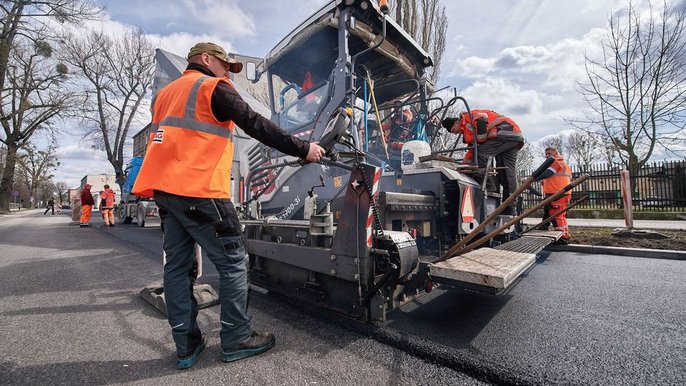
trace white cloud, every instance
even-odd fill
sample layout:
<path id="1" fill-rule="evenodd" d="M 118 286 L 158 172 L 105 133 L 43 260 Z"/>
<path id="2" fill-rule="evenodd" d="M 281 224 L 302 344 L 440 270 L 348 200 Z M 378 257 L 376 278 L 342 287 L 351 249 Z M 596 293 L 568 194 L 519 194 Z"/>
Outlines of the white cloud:
<path id="1" fill-rule="evenodd" d="M 105 152 L 97 149 L 93 148 L 88 144 L 82 142 L 80 143 L 73 143 L 61 146 L 58 149 L 60 165 L 56 171 L 54 181 L 65 181 L 71 189 L 79 186 L 82 178 L 87 175 L 107 174 L 114 175 L 113 168 L 106 159 Z"/>
<path id="2" fill-rule="evenodd" d="M 244 12 L 240 6 L 234 1 L 226 1 L 220 2 L 209 0 L 185 0 L 186 10 L 194 23 L 200 23 L 205 25 L 212 31 L 217 34 L 223 34 L 224 36 L 251 37 L 255 35 L 256 31 L 256 25 L 253 16 Z"/>
<path id="3" fill-rule="evenodd" d="M 503 1 L 500 7 L 487 6 L 482 2 L 451 0 L 444 2 L 449 20 L 448 43 L 443 62 L 443 76 L 438 83 L 458 86 L 473 108 L 489 108 L 512 117 L 522 128 L 526 137 L 533 142 L 568 129 L 561 117 L 577 116 L 586 106 L 576 90 L 576 82 L 584 79 L 583 53 L 597 57 L 609 13 L 627 6 L 626 0 L 543 0 L 536 2 Z M 118 34 L 131 24 L 141 26 L 159 48 L 184 56 L 192 45 L 200 41 L 213 41 L 230 51 L 262 56 L 283 37 L 328 1 L 324 0 L 286 0 L 274 1 L 230 0 L 220 2 L 205 0 L 173 2 L 158 0 L 139 2 L 110 0 L 111 17 L 104 22 L 92 25 L 111 34 Z M 61 141 L 62 164 L 57 173 L 57 180 L 66 180 L 75 186 L 85 174 L 114 173 L 103 152 L 93 150 L 88 143 L 65 137 Z M 149 121 L 149 115 L 144 115 L 129 134 L 129 138 Z M 637 0 L 636 4 L 645 10 L 646 0 Z M 131 154 L 130 146 L 125 152 L 125 159 Z"/>

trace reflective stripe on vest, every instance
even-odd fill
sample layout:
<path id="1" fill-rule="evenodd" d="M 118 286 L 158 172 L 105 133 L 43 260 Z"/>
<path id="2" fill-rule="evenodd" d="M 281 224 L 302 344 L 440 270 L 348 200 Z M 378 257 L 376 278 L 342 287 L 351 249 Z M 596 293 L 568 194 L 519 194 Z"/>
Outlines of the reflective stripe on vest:
<path id="1" fill-rule="evenodd" d="M 476 122 L 480 117 L 487 120 L 486 133 L 479 133 L 472 123 L 468 121 L 468 116 L 464 113 L 466 117 L 462 122 L 462 126 L 464 130 L 464 143 L 471 144 L 476 136 L 477 143 L 483 143 L 490 139 L 498 137 L 515 140 L 524 140 L 521 131 L 514 121 L 505 116 L 489 110 L 472 110 L 472 116 Z M 478 118 L 474 118 L 478 115 Z"/>
<path id="2" fill-rule="evenodd" d="M 205 79 L 210 78 L 209 76 L 201 76 L 194 84 L 186 104 L 184 113 L 184 117 L 167 117 L 157 124 L 152 124 L 152 131 L 158 131 L 160 126 L 168 126 L 198 131 L 218 136 L 232 140 L 234 131 L 233 130 L 227 131 L 224 127 L 201 121 L 188 117 L 195 117 L 198 92 L 200 87 Z M 154 105 L 155 101 L 154 98 L 151 109 L 154 111 Z"/>
<path id="3" fill-rule="evenodd" d="M 194 70 L 186 70 L 182 76 L 168 85 L 159 92 L 153 102 L 153 122 L 151 126 L 153 137 L 148 146 L 142 166 L 133 188 L 133 193 L 145 197 L 151 197 L 156 190 L 187 197 L 214 198 L 231 198 L 231 185 L 230 176 L 233 163 L 234 148 L 233 139 L 234 123 L 230 121 L 222 122 L 215 117 L 211 106 L 212 96 L 220 81 L 232 85 L 229 80 L 211 77 Z"/>
<path id="4" fill-rule="evenodd" d="M 556 162 L 547 169 L 555 173 L 551 176 L 541 181 L 544 193 L 547 194 L 553 194 L 558 192 L 570 183 L 571 179 L 571 169 L 561 157 L 556 157 Z M 571 190 L 564 194 L 567 195 L 571 195 Z M 555 167 L 556 164 L 560 166 L 557 171 Z"/>

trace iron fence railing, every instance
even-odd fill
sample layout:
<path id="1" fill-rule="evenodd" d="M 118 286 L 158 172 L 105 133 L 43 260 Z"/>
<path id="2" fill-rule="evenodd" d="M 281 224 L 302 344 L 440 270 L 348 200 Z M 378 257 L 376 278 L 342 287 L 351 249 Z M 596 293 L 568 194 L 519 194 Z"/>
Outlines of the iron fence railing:
<path id="1" fill-rule="evenodd" d="M 631 186 L 633 194 L 633 209 L 639 211 L 686 211 L 686 160 L 679 161 L 660 161 L 647 164 L 634 175 L 630 176 Z M 572 191 L 572 201 L 576 201 L 584 196 L 589 196 L 586 200 L 578 205 L 577 208 L 586 209 L 622 209 L 623 205 L 620 187 L 620 167 L 616 165 L 595 164 L 585 168 L 572 165 L 573 179 L 583 174 L 589 174 L 590 178 Z M 523 195 L 523 208 L 528 208 L 539 202 L 541 198 L 525 191 Z M 535 182 L 532 187 L 542 193 L 540 182 Z M 520 174 L 521 177 L 530 176 L 532 171 L 527 171 Z"/>

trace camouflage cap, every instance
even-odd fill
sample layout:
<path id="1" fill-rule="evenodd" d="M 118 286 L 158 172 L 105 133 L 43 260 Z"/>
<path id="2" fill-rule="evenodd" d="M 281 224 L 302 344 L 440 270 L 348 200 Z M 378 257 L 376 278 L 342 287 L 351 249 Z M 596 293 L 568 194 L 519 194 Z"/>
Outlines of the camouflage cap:
<path id="1" fill-rule="evenodd" d="M 240 73 L 243 67 L 243 64 L 235 59 L 229 57 L 225 50 L 220 46 L 216 44 L 209 42 L 201 42 L 193 46 L 187 56 L 187 60 L 194 56 L 206 53 L 215 57 L 229 64 L 229 71 L 235 73 Z"/>

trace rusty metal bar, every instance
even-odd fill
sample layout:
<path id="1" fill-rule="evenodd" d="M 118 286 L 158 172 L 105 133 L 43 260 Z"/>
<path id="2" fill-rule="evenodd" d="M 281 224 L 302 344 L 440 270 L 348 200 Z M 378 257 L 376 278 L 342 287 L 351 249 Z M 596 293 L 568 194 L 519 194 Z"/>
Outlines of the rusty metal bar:
<path id="1" fill-rule="evenodd" d="M 431 263 L 435 263 L 446 260 L 458 254 L 462 254 L 473 250 L 487 241 L 488 241 L 497 235 L 501 232 L 545 205 L 560 198 L 568 191 L 587 180 L 590 177 L 587 175 L 583 175 L 578 178 L 553 195 L 545 199 L 535 206 L 531 208 L 507 222 L 483 237 L 450 255 L 445 254 L 440 258 Z M 451 248 L 452 251 L 455 248 Z"/>
<path id="2" fill-rule="evenodd" d="M 522 232 L 522 235 L 528 233 L 528 232 L 536 229 L 542 225 L 549 222 L 558 215 L 566 212 L 578 204 L 579 204 L 584 201 L 589 197 L 587 195 L 569 205 L 566 209 L 546 218 L 542 221 L 536 225 Z"/>
<path id="3" fill-rule="evenodd" d="M 477 235 L 498 215 L 507 207 L 514 202 L 515 199 L 535 181 L 537 177 L 541 174 L 555 161 L 552 157 L 545 160 L 533 174 L 514 192 L 499 206 L 471 232 L 457 244 L 452 247 L 439 258 L 431 263 L 434 263 L 445 260 L 454 254 L 454 253 L 462 248 Z"/>

